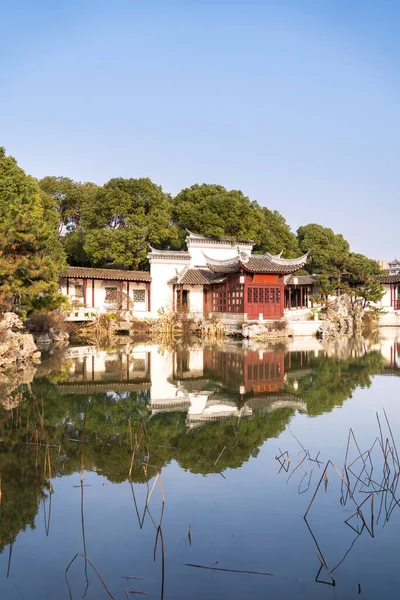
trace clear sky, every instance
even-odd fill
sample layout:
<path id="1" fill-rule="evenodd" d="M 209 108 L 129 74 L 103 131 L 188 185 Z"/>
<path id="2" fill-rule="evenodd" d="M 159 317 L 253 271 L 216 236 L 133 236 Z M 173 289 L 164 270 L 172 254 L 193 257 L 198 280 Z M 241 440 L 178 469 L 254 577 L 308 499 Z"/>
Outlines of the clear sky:
<path id="1" fill-rule="evenodd" d="M 17 0 L 0 0 L 0 141 L 26 171 L 37 177 L 59 175 L 102 183 L 113 177 L 148 177 L 172 193 L 195 183 L 219 183 L 229 188 L 238 188 L 261 204 L 280 211 L 293 228 L 313 221 L 331 227 L 349 240 L 353 249 L 379 259 L 400 255 L 399 228 L 400 64 L 400 2 L 396 0 Z"/>

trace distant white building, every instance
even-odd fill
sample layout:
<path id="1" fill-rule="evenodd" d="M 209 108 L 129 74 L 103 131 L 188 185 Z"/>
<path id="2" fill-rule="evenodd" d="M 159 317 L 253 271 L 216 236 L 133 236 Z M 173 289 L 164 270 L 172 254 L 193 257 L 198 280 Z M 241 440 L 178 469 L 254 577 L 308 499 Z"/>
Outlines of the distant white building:
<path id="1" fill-rule="evenodd" d="M 389 273 L 391 275 L 400 275 L 400 260 L 396 258 L 394 260 L 388 263 Z"/>

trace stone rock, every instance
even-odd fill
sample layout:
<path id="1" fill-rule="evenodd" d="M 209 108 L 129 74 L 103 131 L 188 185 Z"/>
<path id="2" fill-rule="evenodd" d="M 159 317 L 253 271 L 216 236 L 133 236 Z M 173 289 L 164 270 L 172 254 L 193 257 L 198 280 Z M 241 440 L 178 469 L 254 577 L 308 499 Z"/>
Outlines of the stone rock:
<path id="1" fill-rule="evenodd" d="M 346 293 L 336 298 L 328 308 L 319 332 L 320 337 L 325 341 L 333 340 L 340 335 L 351 336 L 356 332 L 360 331 L 362 319 L 364 312 L 364 308 L 358 303 L 352 304 L 350 297 Z"/>
<path id="2" fill-rule="evenodd" d="M 40 362 L 40 354 L 31 334 L 21 332 L 23 325 L 18 316 L 13 313 L 6 313 L 0 322 L 0 370 L 14 366 L 18 368 L 24 363 L 29 362 Z"/>

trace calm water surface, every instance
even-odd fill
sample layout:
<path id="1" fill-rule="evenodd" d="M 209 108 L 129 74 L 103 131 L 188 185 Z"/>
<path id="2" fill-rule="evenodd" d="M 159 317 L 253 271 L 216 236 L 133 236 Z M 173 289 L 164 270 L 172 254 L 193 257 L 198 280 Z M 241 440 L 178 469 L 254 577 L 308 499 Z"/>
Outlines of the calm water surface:
<path id="1" fill-rule="evenodd" d="M 9 600 L 136 598 L 233 600 L 271 598 L 397 598 L 400 542 L 400 463 L 395 442 L 400 440 L 400 342 L 395 333 L 386 332 L 384 338 L 373 343 L 365 340 L 344 341 L 333 348 L 310 339 L 298 340 L 288 346 L 267 347 L 232 345 L 173 349 L 136 345 L 106 352 L 87 347 L 73 348 L 47 357 L 36 371 L 34 381 L 13 390 L 0 388 L 0 465 L 1 487 L 0 522 L 0 597 Z"/>

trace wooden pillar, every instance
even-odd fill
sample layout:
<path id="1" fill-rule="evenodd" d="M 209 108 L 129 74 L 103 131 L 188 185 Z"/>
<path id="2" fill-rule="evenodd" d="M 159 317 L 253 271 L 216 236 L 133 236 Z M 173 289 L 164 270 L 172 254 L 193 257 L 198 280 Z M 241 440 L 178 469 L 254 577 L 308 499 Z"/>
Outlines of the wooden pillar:
<path id="1" fill-rule="evenodd" d="M 127 282 L 127 310 L 129 310 L 130 306 L 130 297 L 129 293 L 130 295 L 129 284 L 129 279 Z"/>
<path id="2" fill-rule="evenodd" d="M 66 292 L 68 298 L 69 295 L 69 279 L 67 276 L 66 281 Z"/>
<path id="3" fill-rule="evenodd" d="M 122 297 L 123 291 L 123 282 L 122 279 L 119 283 L 120 295 L 120 302 L 119 309 L 122 310 L 123 310 L 123 295 Z"/>
<path id="4" fill-rule="evenodd" d="M 147 285 L 147 286 L 148 304 L 147 309 L 150 313 L 151 309 L 151 285 L 150 281 Z"/>
<path id="5" fill-rule="evenodd" d="M 96 307 L 95 306 L 95 281 L 96 280 L 92 279 L 92 308 Z"/>
<path id="6" fill-rule="evenodd" d="M 84 305 L 86 308 L 87 300 L 87 279 L 83 279 L 83 299 Z"/>

